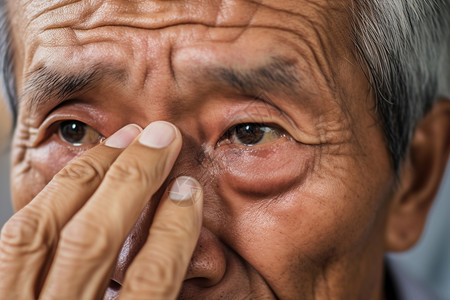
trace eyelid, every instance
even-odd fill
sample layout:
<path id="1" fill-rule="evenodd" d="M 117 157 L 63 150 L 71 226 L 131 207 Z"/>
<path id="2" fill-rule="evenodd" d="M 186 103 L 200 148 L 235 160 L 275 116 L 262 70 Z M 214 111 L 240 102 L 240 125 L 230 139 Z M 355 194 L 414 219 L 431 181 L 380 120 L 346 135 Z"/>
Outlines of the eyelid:
<path id="1" fill-rule="evenodd" d="M 59 114 L 51 116 L 44 120 L 44 121 L 37 129 L 36 136 L 32 143 L 32 146 L 35 147 L 40 143 L 47 137 L 48 137 L 53 128 L 62 122 L 71 120 L 80 122 L 85 124 L 91 127 L 99 133 L 100 136 L 105 136 L 93 126 L 90 125 L 89 122 L 78 116 L 74 114 Z"/>
<path id="2" fill-rule="evenodd" d="M 268 123 L 267 123 L 245 122 L 247 123 L 239 123 L 229 128 L 221 137 L 217 142 L 216 144 L 216 148 L 223 146 L 222 142 L 227 139 L 229 139 L 229 137 L 225 136 L 229 133 L 232 133 L 237 126 L 245 124 L 253 124 L 257 125 L 261 127 L 267 127 L 272 129 L 273 130 L 278 131 L 279 136 L 276 140 L 268 142 L 260 143 L 252 145 L 248 145 L 239 143 L 234 143 L 230 142 L 225 144 L 232 145 L 243 147 L 249 147 L 253 149 L 254 149 L 261 146 L 267 146 L 267 145 L 284 138 L 284 139 L 293 140 L 293 138 L 281 127 L 276 124 Z"/>
<path id="3" fill-rule="evenodd" d="M 290 104 L 281 106 L 276 104 L 283 103 L 283 99 L 274 98 L 266 95 L 262 95 L 257 97 L 252 101 L 238 105 L 228 113 L 228 120 L 232 120 L 227 126 L 225 132 L 229 128 L 239 123 L 251 123 L 276 124 L 281 128 L 297 142 L 301 144 L 314 146 L 315 145 L 322 145 L 327 143 L 326 138 L 320 128 L 323 122 L 320 116 L 312 116 L 309 112 L 297 109 L 298 107 L 293 108 Z"/>
<path id="4" fill-rule="evenodd" d="M 292 126 L 288 122 L 284 120 L 280 117 L 276 117 L 264 116 L 256 114 L 252 115 L 248 113 L 244 116 L 237 116 L 230 122 L 228 124 L 220 134 L 219 138 L 216 143 L 231 129 L 236 126 L 240 124 L 245 124 L 247 123 L 264 125 L 281 131 L 279 132 L 285 136 L 285 137 L 290 138 L 300 143 L 304 143 L 297 139 L 295 134 L 293 134 L 294 130 Z"/>
<path id="5" fill-rule="evenodd" d="M 238 112 L 236 116 L 228 124 L 220 135 L 221 138 L 231 127 L 244 123 L 255 123 L 275 126 L 285 132 L 287 137 L 289 137 L 301 144 L 310 145 L 321 145 L 323 143 L 319 136 L 313 134 L 301 129 L 289 118 L 282 112 L 273 110 L 263 107 L 261 108 L 256 106 L 244 111 Z M 265 114 L 261 114 L 262 111 Z"/>

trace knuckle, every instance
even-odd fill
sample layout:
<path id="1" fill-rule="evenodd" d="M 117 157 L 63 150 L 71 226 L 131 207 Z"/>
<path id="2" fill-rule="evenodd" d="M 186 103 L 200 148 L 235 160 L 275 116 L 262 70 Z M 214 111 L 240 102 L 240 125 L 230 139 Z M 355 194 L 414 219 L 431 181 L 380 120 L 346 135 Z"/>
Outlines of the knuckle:
<path id="1" fill-rule="evenodd" d="M 170 285 L 173 280 L 178 278 L 178 271 L 177 264 L 173 260 L 173 259 L 168 256 L 161 253 L 159 256 L 156 252 L 155 255 L 151 269 L 153 274 L 157 275 L 155 276 L 160 279 L 162 283 Z"/>
<path id="2" fill-rule="evenodd" d="M 59 252 L 59 256 L 67 262 L 78 265 L 81 261 L 85 262 L 98 261 L 105 259 L 105 255 L 110 254 L 111 246 L 111 239 L 105 226 L 103 226 L 96 220 L 79 219 L 65 227 L 60 236 L 60 239 L 58 247 Z"/>
<path id="3" fill-rule="evenodd" d="M 130 279 L 124 287 L 127 294 L 151 293 L 155 296 L 162 297 L 162 299 L 173 299 L 177 292 L 174 288 L 174 283 L 181 282 L 182 279 L 179 275 L 179 271 L 173 261 L 165 255 L 158 255 L 158 253 L 154 253 L 148 262 L 143 262 L 144 268 L 141 268 L 140 271 L 133 272 Z"/>
<path id="4" fill-rule="evenodd" d="M 78 182 L 87 183 L 92 181 L 97 178 L 101 178 L 105 175 L 105 171 L 99 162 L 94 158 L 88 155 L 86 155 L 75 160 L 61 170 L 55 177 L 56 178 L 62 180 L 68 179 L 70 181 L 74 180 Z"/>
<path id="5" fill-rule="evenodd" d="M 52 225 L 51 219 L 45 217 L 45 215 L 32 212 L 28 208 L 28 212 L 24 211 L 18 213 L 14 216 L 2 227 L 0 240 L 1 242 L 1 249 L 4 254 L 13 255 L 21 255 L 38 252 L 50 248 L 52 239 L 49 237 L 51 232 L 55 230 L 55 226 Z"/>
<path id="6" fill-rule="evenodd" d="M 145 166 L 135 158 L 131 158 L 122 160 L 113 164 L 109 171 L 108 175 L 114 180 L 125 182 L 137 182 L 145 184 L 154 180 L 158 173 L 158 164 L 150 167 L 145 168 Z"/>

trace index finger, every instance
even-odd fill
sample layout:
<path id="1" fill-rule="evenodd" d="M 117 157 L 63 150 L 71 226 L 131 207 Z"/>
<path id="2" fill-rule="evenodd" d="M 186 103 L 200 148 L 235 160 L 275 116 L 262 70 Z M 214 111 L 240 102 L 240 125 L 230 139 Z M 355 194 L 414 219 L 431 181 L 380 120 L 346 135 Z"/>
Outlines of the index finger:
<path id="1" fill-rule="evenodd" d="M 0 283 L 0 296 L 10 299 L 28 298 L 34 298 L 40 285 L 39 281 L 43 280 L 42 272 L 50 262 L 58 241 L 60 231 L 72 217 L 85 203 L 99 186 L 107 171 L 123 150 L 119 147 L 112 148 L 101 144 L 91 149 L 78 158 L 72 161 L 58 173 L 54 177 L 46 187 L 26 206 L 9 220 L 2 229 L 0 244 Z M 112 137 L 118 138 L 123 143 L 119 145 L 123 148 L 132 142 L 142 129 L 136 125 L 128 125 L 116 132 Z"/>

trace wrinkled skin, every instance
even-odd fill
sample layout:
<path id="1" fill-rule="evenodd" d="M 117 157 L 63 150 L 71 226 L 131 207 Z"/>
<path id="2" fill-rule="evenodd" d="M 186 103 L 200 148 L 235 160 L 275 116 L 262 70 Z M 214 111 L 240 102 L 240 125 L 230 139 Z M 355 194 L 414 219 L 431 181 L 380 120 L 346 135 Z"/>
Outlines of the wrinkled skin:
<path id="1" fill-rule="evenodd" d="M 22 97 L 13 149 L 12 181 L 15 210 L 24 207 L 64 165 L 94 145 L 73 146 L 61 139 L 54 124 L 61 120 L 79 120 L 107 137 L 126 124 L 134 123 L 144 127 L 154 120 L 166 120 L 176 125 L 182 133 L 183 143 L 180 155 L 163 187 L 175 177 L 185 175 L 196 177 L 204 189 L 203 227 L 180 294 L 180 298 L 209 299 L 224 297 L 228 299 L 255 298 L 311 299 L 382 299 L 384 238 L 389 201 L 393 194 L 394 175 L 381 130 L 374 116 L 372 95 L 365 76 L 354 56 L 350 36 L 349 12 L 344 1 L 150 1 L 15 1 L 12 5 L 14 45 L 18 50 L 16 58 L 17 87 Z M 62 104 L 51 96 L 36 107 L 30 107 L 31 95 L 41 87 L 30 84 L 30 78 L 42 68 L 63 76 L 84 73 L 96 67 L 101 75 L 87 88 L 71 95 Z M 122 282 L 126 269 L 144 241 L 160 194 L 156 193 L 125 242 L 111 279 L 118 283 Z M 235 124 L 253 122 L 271 124 L 285 132 L 259 145 L 249 146 L 223 140 L 224 133 Z M 284 84 L 263 83 L 241 88 L 225 80 L 232 73 L 251 77 L 269 65 L 279 65 L 293 72 Z M 108 295 L 113 295 L 117 284 L 111 284 Z"/>

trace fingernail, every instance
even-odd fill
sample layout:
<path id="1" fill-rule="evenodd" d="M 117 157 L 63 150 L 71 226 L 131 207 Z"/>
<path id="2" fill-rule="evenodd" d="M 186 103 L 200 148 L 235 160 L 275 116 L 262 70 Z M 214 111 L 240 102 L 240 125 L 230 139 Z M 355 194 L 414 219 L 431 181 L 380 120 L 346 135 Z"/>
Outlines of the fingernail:
<path id="1" fill-rule="evenodd" d="M 140 126 L 133 124 L 129 124 L 119 130 L 112 135 L 106 140 L 105 145 L 109 147 L 116 148 L 120 148 L 122 149 L 128 147 L 139 134 L 141 133 L 142 129 Z"/>
<path id="2" fill-rule="evenodd" d="M 198 182 L 194 179 L 190 177 L 186 176 L 181 176 L 176 179 L 172 185 L 171 189 L 169 193 L 169 198 L 178 205 L 190 205 L 196 202 L 198 198 L 201 188 Z M 186 201 L 191 200 L 193 201 Z"/>
<path id="3" fill-rule="evenodd" d="M 163 121 L 156 121 L 147 126 L 142 133 L 139 139 L 140 143 L 146 146 L 153 148 L 159 149 L 167 147 L 174 140 L 176 136 L 176 130 L 174 126 L 170 123 Z"/>

